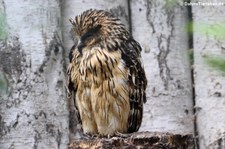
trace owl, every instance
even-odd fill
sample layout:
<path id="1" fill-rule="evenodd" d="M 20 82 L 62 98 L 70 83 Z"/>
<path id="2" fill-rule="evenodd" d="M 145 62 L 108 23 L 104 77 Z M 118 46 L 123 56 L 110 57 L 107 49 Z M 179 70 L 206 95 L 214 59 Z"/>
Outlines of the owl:
<path id="1" fill-rule="evenodd" d="M 141 61 L 141 48 L 138 42 L 134 40 L 120 20 L 112 14 L 103 10 L 91 10 L 86 11 L 72 19 L 70 21 L 73 27 L 73 32 L 78 39 L 78 43 L 72 47 L 69 56 L 69 63 L 67 71 L 68 85 L 69 92 L 74 101 L 77 112 L 78 119 L 82 126 L 82 129 L 85 134 L 107 136 L 112 136 L 118 133 L 130 133 L 138 131 L 142 121 L 143 111 L 143 105 L 146 101 L 146 93 L 145 93 L 147 82 L 146 76 Z"/>

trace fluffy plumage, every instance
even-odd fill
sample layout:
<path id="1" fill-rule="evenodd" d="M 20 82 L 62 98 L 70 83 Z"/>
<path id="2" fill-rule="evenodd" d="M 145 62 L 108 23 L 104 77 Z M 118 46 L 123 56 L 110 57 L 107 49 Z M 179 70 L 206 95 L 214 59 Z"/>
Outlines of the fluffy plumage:
<path id="1" fill-rule="evenodd" d="M 67 72 L 68 76 L 68 88 L 73 99 L 74 99 L 77 110 L 78 117 L 82 126 L 84 133 L 93 134 L 99 134 L 104 136 L 109 135 L 113 135 L 118 132 L 121 133 L 129 133 L 138 131 L 142 121 L 143 109 L 143 102 L 146 102 L 146 96 L 145 91 L 147 82 L 144 70 L 141 63 L 141 47 L 132 37 L 118 18 L 114 17 L 111 13 L 101 10 L 88 10 L 77 16 L 73 19 L 69 19 L 73 26 L 74 32 L 79 41 L 78 44 L 72 47 L 69 57 L 70 61 Z"/>

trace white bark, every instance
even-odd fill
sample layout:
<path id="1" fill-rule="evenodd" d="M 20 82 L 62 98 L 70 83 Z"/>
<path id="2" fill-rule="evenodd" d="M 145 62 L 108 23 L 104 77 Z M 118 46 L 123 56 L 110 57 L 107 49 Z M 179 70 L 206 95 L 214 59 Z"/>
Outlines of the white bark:
<path id="1" fill-rule="evenodd" d="M 194 55 L 195 61 L 194 65 L 195 79 L 196 104 L 197 114 L 197 125 L 199 137 L 200 147 L 201 149 L 208 148 L 225 148 L 225 115 L 224 117 L 225 109 L 225 79 L 223 74 L 219 71 L 215 69 L 208 66 L 205 60 L 205 56 L 213 57 L 214 56 L 225 56 L 224 50 L 225 46 L 224 36 L 223 34 L 222 39 L 220 33 L 224 31 L 224 22 L 225 20 L 224 15 L 225 11 L 224 6 L 192 6 L 193 11 L 194 31 Z M 219 3 L 223 1 L 213 1 Z M 206 2 L 213 2 L 208 0 Z"/>
<path id="2" fill-rule="evenodd" d="M 8 94 L 1 95 L 0 104 L 0 148 L 6 149 L 11 148 L 20 149 L 41 148 L 67 148 L 68 140 L 68 120 L 67 99 L 65 98 L 64 83 L 64 71 L 63 67 L 64 63 L 63 56 L 63 50 L 61 41 L 60 20 L 61 16 L 60 11 L 60 2 L 56 0 L 52 1 L 40 0 L 25 0 L 21 1 L 9 0 L 4 0 L 4 4 L 2 0 L 0 5 L 4 5 L 8 27 L 8 33 L 9 35 L 6 41 L 1 41 L 0 53 L 1 57 L 0 71 L 3 73 L 8 83 Z"/>
<path id="3" fill-rule="evenodd" d="M 174 1 L 176 3 L 168 3 L 171 1 L 157 0 L 131 0 L 131 6 L 132 30 L 134 38 L 139 41 L 143 49 L 142 55 L 148 80 L 147 97 L 147 102 L 144 107 L 144 116 L 142 125 L 140 131 L 151 131 L 168 132 L 184 134 L 187 133 L 193 133 L 194 123 L 192 105 L 193 107 L 192 94 L 191 72 L 188 55 L 188 35 L 186 31 L 187 19 L 187 9 Z"/>
<path id="4" fill-rule="evenodd" d="M 83 11 L 90 9 L 98 9 L 107 10 L 113 13 L 122 20 L 122 21 L 126 26 L 129 30 L 129 23 L 128 4 L 127 0 L 105 0 L 107 1 L 99 0 L 84 0 L 80 1 L 76 0 L 64 0 L 63 3 L 62 9 L 63 27 L 63 43 L 66 50 L 66 55 L 68 58 L 68 54 L 72 46 L 77 43 L 76 39 L 73 39 L 73 32 L 71 32 L 72 26 L 69 21 L 70 18 L 74 19 L 76 15 L 80 15 Z M 74 105 L 73 101 L 70 101 L 70 139 L 74 138 L 79 137 L 79 133 L 75 133 L 77 132 L 75 115 L 74 110 Z"/>

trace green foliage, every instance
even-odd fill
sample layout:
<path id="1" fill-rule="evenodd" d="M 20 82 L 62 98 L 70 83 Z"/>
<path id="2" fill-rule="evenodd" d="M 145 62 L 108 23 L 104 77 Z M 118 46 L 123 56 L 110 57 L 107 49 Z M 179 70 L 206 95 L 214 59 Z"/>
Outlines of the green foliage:
<path id="1" fill-rule="evenodd" d="M 0 40 L 6 39 L 7 37 L 7 28 L 6 17 L 4 13 L 3 14 L 2 10 L 0 10 Z"/>
<path id="2" fill-rule="evenodd" d="M 196 23 L 192 25 L 194 25 L 194 29 L 196 33 L 199 33 L 206 36 L 212 37 L 216 37 L 218 39 L 225 39 L 225 22 L 216 22 L 212 24 L 202 23 Z"/>
<path id="3" fill-rule="evenodd" d="M 201 22 L 202 23 L 198 22 L 198 23 L 189 22 L 186 27 L 186 29 L 189 34 L 193 34 L 193 26 L 194 28 L 195 33 L 196 33 L 200 34 L 204 36 L 215 37 L 218 39 L 225 39 L 225 22 L 216 22 L 212 24 L 209 24 Z"/>
<path id="4" fill-rule="evenodd" d="M 225 38 L 225 22 L 215 22 L 212 24 L 200 22 L 197 23 L 189 22 L 186 27 L 187 31 L 190 35 L 194 33 L 195 34 L 200 34 L 204 37 L 206 37 L 206 36 L 221 40 L 224 40 Z M 225 73 L 225 58 L 221 56 L 209 55 L 205 56 L 204 55 L 204 59 L 207 65 L 217 70 L 221 71 Z M 194 62 L 194 60 L 193 51 L 190 51 L 189 55 L 192 65 Z M 194 32 L 193 30 L 194 27 Z"/>
<path id="5" fill-rule="evenodd" d="M 193 32 L 193 22 L 189 21 L 191 22 L 188 22 L 186 26 L 186 31 L 187 29 L 188 34 L 192 36 Z"/>
<path id="6" fill-rule="evenodd" d="M 0 70 L 0 94 L 3 93 L 7 93 L 8 83 L 7 79 L 6 78 L 2 72 Z"/>
<path id="7" fill-rule="evenodd" d="M 8 92 L 7 91 L 8 86 L 6 80 L 4 78 L 0 77 L 0 94 L 4 94 Z"/>
<path id="8" fill-rule="evenodd" d="M 217 70 L 221 71 L 225 73 L 225 58 L 220 56 L 205 56 L 204 58 L 206 63 L 211 67 Z"/>
<path id="9" fill-rule="evenodd" d="M 178 4 L 178 0 L 167 0 L 165 1 L 166 3 L 166 7 L 171 8 L 177 5 Z"/>
<path id="10" fill-rule="evenodd" d="M 3 90 L 5 85 L 5 84 L 2 78 L 0 78 L 0 90 Z"/>
<path id="11" fill-rule="evenodd" d="M 205 24 L 201 23 L 197 24 L 194 24 L 195 30 L 197 32 L 201 33 L 202 35 L 214 38 L 214 39 L 223 40 L 225 39 L 225 22 L 216 23 L 216 22 L 213 24 Z M 221 56 L 209 55 L 205 56 L 204 57 L 205 61 L 207 64 L 209 66 L 215 69 L 216 70 L 223 71 L 221 72 L 225 73 L 225 58 Z"/>

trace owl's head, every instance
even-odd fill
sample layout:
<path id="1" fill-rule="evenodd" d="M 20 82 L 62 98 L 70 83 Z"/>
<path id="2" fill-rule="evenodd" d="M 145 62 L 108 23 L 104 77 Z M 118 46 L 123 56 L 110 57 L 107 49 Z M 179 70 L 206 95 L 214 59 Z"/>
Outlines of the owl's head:
<path id="1" fill-rule="evenodd" d="M 71 24 L 72 22 L 74 32 L 79 41 L 80 46 L 82 47 L 87 46 L 85 47 L 100 46 L 105 47 L 110 49 L 116 46 L 125 40 L 129 38 L 129 34 L 124 25 L 123 25 L 119 19 L 112 14 L 106 11 L 100 10 L 93 10 L 91 9 L 84 12 L 80 15 L 76 16 L 74 20 L 70 19 Z"/>

